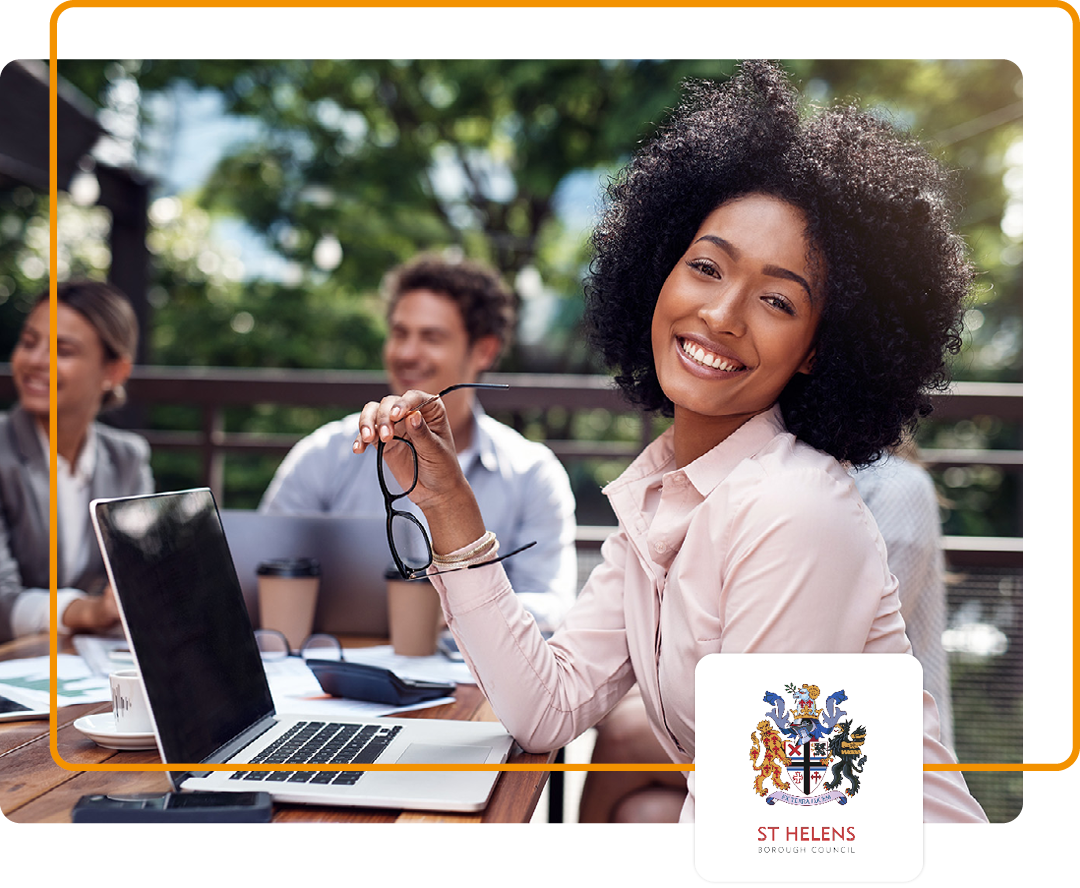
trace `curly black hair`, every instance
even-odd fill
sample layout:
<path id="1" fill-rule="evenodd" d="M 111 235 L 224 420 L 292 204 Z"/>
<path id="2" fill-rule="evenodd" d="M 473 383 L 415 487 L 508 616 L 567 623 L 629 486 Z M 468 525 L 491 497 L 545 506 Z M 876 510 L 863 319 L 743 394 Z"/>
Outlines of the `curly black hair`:
<path id="1" fill-rule="evenodd" d="M 424 289 L 443 294 L 458 306 L 471 344 L 488 335 L 496 336 L 500 344 L 500 352 L 506 347 L 512 335 L 516 320 L 516 297 L 491 267 L 476 261 L 430 252 L 421 254 L 387 272 L 382 283 L 383 296 L 386 301 L 388 318 L 404 294 L 413 290 Z"/>
<path id="2" fill-rule="evenodd" d="M 682 101 L 666 124 L 607 186 L 608 205 L 591 238 L 594 254 L 586 284 L 586 325 L 590 342 L 616 374 L 616 382 L 634 405 L 671 416 L 674 407 L 661 390 L 652 359 L 650 327 L 659 290 L 705 218 L 724 202 L 752 193 L 768 194 L 797 206 L 807 218 L 806 242 L 827 268 L 824 304 L 811 374 L 795 374 L 778 399 L 788 430 L 807 443 L 855 466 L 872 462 L 901 440 L 930 409 L 929 393 L 947 386 L 947 356 L 960 350 L 963 311 L 974 275 L 965 244 L 954 231 L 953 178 L 914 138 L 850 104 L 839 104 L 804 116 L 799 96 L 778 64 L 750 60 L 726 83 L 696 81 L 685 84 Z"/>

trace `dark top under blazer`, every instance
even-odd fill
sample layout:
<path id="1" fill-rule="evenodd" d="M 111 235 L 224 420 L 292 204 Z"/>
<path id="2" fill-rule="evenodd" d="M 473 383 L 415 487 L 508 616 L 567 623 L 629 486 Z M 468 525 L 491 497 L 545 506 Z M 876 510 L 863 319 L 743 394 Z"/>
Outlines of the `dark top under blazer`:
<path id="1" fill-rule="evenodd" d="M 48 460 L 42 448 L 30 414 L 17 405 L 6 414 L 0 414 L 0 642 L 12 639 L 11 612 L 19 593 L 30 588 L 49 588 L 49 507 L 50 485 Z M 153 481 L 149 464 L 150 448 L 145 438 L 95 422 L 98 446 L 90 488 L 90 498 L 133 495 L 153 492 Z M 92 546 L 89 559 L 69 586 L 98 595 L 105 587 L 107 579 L 103 562 L 96 546 Z"/>

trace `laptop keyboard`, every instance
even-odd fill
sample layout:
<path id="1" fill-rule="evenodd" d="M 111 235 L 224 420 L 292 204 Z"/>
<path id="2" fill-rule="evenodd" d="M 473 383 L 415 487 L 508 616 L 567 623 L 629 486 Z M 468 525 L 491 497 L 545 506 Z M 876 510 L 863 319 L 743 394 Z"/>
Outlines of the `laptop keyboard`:
<path id="1" fill-rule="evenodd" d="M 375 762 L 402 727 L 373 724 L 350 724 L 315 722 L 299 722 L 252 760 L 251 764 L 365 764 Z M 230 779 L 238 780 L 319 784 L 352 785 L 364 774 L 361 770 L 339 771 L 299 771 L 275 770 L 236 772 Z"/>

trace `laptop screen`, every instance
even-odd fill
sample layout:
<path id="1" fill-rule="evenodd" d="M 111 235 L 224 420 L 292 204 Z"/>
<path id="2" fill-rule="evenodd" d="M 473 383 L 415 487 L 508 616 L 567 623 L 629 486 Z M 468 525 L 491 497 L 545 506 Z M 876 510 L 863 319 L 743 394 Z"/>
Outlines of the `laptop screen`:
<path id="1" fill-rule="evenodd" d="M 95 518 L 167 762 L 198 763 L 263 717 L 274 713 L 273 703 L 213 496 L 207 488 L 94 503 Z"/>

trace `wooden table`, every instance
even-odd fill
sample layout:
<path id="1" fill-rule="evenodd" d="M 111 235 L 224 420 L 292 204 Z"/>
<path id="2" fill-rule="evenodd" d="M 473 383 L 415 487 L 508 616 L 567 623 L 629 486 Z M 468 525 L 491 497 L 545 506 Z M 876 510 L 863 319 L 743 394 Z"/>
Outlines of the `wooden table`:
<path id="1" fill-rule="evenodd" d="M 164 771 L 69 771 L 58 766 L 50 753 L 49 723 L 43 719 L 0 723 L 0 811 L 13 822 L 70 822 L 70 810 L 83 794 L 167 791 L 169 787 Z M 488 806 L 481 813 L 460 815 L 409 811 L 284 804 L 275 803 L 274 822 L 490 822 L 528 822 L 549 776 L 547 771 L 502 771 Z M 70 705 L 58 709 L 58 749 L 64 761 L 74 764 L 161 764 L 156 751 L 115 751 L 98 746 L 75 729 L 72 722 L 86 714 L 110 711 L 110 703 Z M 489 705 L 476 685 L 459 685 L 453 703 L 402 714 L 398 717 L 495 721 Z M 48 655 L 48 637 L 36 636 L 0 645 L 0 659 Z M 509 761 L 513 764 L 546 764 L 555 756 L 527 754 L 516 748 Z"/>

